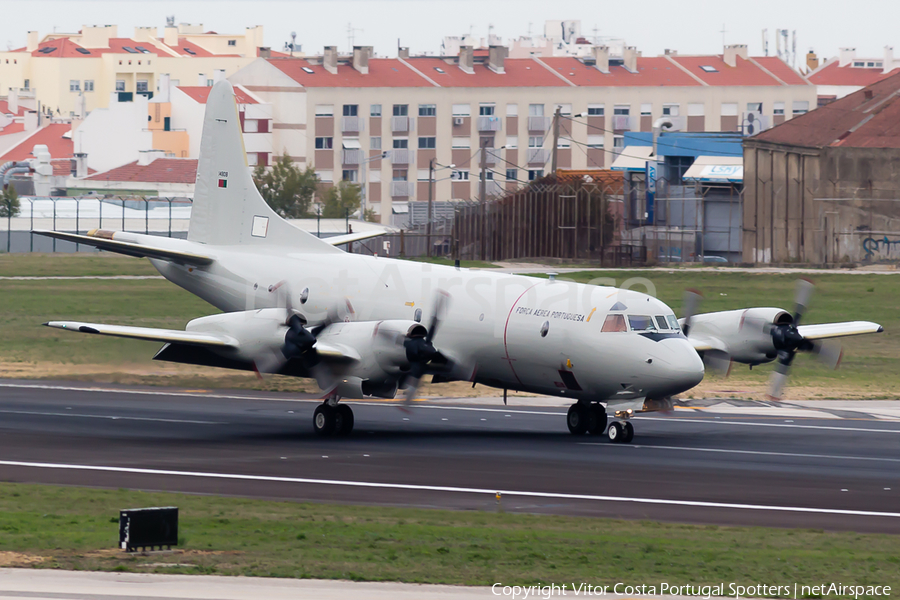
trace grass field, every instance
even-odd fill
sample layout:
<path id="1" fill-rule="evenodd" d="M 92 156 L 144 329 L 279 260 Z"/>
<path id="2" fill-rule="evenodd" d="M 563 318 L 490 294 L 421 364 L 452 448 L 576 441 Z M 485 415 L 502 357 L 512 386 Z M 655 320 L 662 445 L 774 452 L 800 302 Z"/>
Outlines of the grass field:
<path id="1" fill-rule="evenodd" d="M 126 383 L 312 391 L 314 386 L 306 381 L 275 377 L 260 381 L 251 374 L 150 362 L 157 348 L 153 343 L 78 335 L 40 327 L 40 323 L 53 319 L 94 321 L 153 327 L 181 328 L 192 318 L 216 312 L 214 308 L 164 280 L 82 280 L 0 280 L 0 324 L 5 340 L 0 347 L 0 377 L 62 378 Z M 807 323 L 862 319 L 880 322 L 886 333 L 846 339 L 843 366 L 837 371 L 827 370 L 810 357 L 800 355 L 794 364 L 792 383 L 787 398 L 893 398 L 900 387 L 900 316 L 897 299 L 900 295 L 900 275 L 849 275 L 824 272 L 813 277 L 818 287 L 806 319 Z M 619 285 L 634 277 L 650 280 L 658 296 L 680 314 L 683 290 L 696 287 L 706 295 L 702 311 L 724 310 L 752 306 L 777 306 L 792 310 L 795 276 L 685 270 L 581 272 L 564 276 L 584 283 L 603 276 Z M 148 261 L 105 254 L 59 255 L 0 255 L 0 276 L 155 275 Z M 754 396 L 764 392 L 770 365 L 751 370 L 737 366 L 727 381 L 712 375 L 687 396 Z M 444 395 L 466 391 L 442 385 L 423 389 L 424 393 Z"/>
<path id="2" fill-rule="evenodd" d="M 51 568 L 396 581 L 473 585 L 589 582 L 596 585 L 623 582 L 630 584 L 716 584 L 724 581 L 741 584 L 840 581 L 846 583 L 900 586 L 900 539 L 894 536 L 814 531 L 663 524 L 568 517 L 507 514 L 492 506 L 488 511 L 468 512 L 353 506 L 318 505 L 119 490 L 115 491 L 2 483 L 0 487 L 0 555 L 7 565 Z M 181 554 L 130 556 L 116 549 L 118 511 L 123 508 L 178 505 Z"/>

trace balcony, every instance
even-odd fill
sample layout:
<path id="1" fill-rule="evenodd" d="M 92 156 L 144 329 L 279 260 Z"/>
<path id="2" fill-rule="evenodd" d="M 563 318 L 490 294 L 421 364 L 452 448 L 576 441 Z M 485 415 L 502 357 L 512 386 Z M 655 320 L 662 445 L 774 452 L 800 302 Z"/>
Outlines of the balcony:
<path id="1" fill-rule="evenodd" d="M 632 117 L 628 115 L 614 115 L 612 118 L 612 127 L 614 131 L 632 131 Z"/>
<path id="2" fill-rule="evenodd" d="M 550 157 L 550 150 L 541 148 L 529 148 L 527 155 L 527 164 L 540 164 L 542 165 L 547 163 Z"/>
<path id="3" fill-rule="evenodd" d="M 491 165 L 495 165 L 498 163 L 501 150 L 492 148 L 485 148 L 485 160 L 486 164 Z M 479 162 L 481 157 L 478 157 Z"/>
<path id="4" fill-rule="evenodd" d="M 360 149 L 342 149 L 342 164 L 347 165 L 357 165 L 362 163 L 364 159 L 364 151 Z"/>
<path id="5" fill-rule="evenodd" d="M 408 164 L 412 163 L 413 152 L 408 149 L 392 149 L 391 152 L 391 161 L 395 164 Z"/>
<path id="6" fill-rule="evenodd" d="M 552 117 L 534 116 L 528 116 L 528 131 L 537 131 L 544 132 L 548 131 L 552 124 Z"/>
<path id="7" fill-rule="evenodd" d="M 413 194 L 413 190 L 414 182 L 404 181 L 391 181 L 391 198 L 404 197 L 411 197 Z"/>
<path id="8" fill-rule="evenodd" d="M 413 130 L 413 119 L 406 116 L 391 116 L 391 128 L 392 132 L 408 132 Z"/>
<path id="9" fill-rule="evenodd" d="M 354 116 L 343 116 L 341 123 L 341 129 L 343 133 L 357 133 L 363 131 L 364 127 L 364 120 L 362 117 Z"/>
<path id="10" fill-rule="evenodd" d="M 495 180 L 489 180 L 485 182 L 485 187 L 486 195 L 490 197 L 503 196 L 506 192 L 502 182 Z"/>
<path id="11" fill-rule="evenodd" d="M 478 131 L 484 132 L 485 131 L 501 131 L 501 122 L 499 117 L 491 116 L 479 116 L 477 122 Z"/>

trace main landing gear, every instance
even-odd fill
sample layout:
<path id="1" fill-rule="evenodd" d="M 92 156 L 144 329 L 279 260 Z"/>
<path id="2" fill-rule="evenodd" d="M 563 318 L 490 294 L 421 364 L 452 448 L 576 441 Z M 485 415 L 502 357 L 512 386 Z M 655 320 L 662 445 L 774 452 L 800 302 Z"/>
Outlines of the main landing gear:
<path id="1" fill-rule="evenodd" d="M 588 433 L 595 435 L 599 435 L 606 431 L 610 441 L 617 443 L 628 443 L 632 441 L 634 434 L 634 428 L 630 422 L 615 420 L 608 424 L 608 418 L 605 407 L 598 403 L 587 404 L 579 402 L 570 406 L 567 415 L 567 425 L 570 432 L 575 435 L 581 435 Z"/>
<path id="2" fill-rule="evenodd" d="M 354 424 L 354 417 L 352 409 L 348 406 L 344 404 L 339 404 L 337 399 L 328 399 L 315 409 L 313 419 L 313 425 L 315 433 L 322 436 L 336 435 L 343 436 L 349 435 L 352 431 Z"/>

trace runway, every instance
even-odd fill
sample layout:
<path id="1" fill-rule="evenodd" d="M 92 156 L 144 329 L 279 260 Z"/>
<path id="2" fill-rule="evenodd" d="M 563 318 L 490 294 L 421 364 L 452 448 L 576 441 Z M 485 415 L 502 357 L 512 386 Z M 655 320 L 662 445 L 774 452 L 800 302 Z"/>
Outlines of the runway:
<path id="1" fill-rule="evenodd" d="M 528 400 L 507 406 L 484 399 L 419 403 L 408 413 L 383 402 L 350 402 L 357 421 L 352 437 L 323 439 L 312 434 L 311 417 L 316 401 L 275 394 L 146 388 L 136 389 L 102 385 L 4 380 L 0 382 L 0 480 L 8 481 L 217 494 L 287 500 L 495 511 L 498 491 L 505 511 L 721 524 L 775 526 L 900 533 L 900 405 L 888 402 L 788 403 L 778 409 L 751 402 L 707 402 L 705 407 L 678 409 L 672 417 L 655 414 L 634 419 L 636 434 L 633 445 L 610 444 L 603 436 L 570 436 L 565 425 L 565 407 Z"/>

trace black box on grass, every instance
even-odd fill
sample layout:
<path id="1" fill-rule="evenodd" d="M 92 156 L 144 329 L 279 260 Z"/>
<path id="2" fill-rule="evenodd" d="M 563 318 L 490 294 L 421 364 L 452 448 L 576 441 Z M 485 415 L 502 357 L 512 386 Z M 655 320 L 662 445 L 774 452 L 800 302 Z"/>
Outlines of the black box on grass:
<path id="1" fill-rule="evenodd" d="M 162 551 L 164 545 L 169 549 L 177 544 L 178 538 L 178 507 L 153 507 L 151 508 L 130 509 L 120 510 L 119 529 L 119 544 L 121 549 L 131 552 L 135 551 L 139 548 L 152 550 L 157 548 Z"/>

